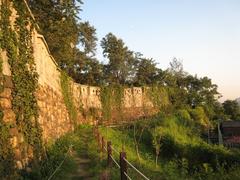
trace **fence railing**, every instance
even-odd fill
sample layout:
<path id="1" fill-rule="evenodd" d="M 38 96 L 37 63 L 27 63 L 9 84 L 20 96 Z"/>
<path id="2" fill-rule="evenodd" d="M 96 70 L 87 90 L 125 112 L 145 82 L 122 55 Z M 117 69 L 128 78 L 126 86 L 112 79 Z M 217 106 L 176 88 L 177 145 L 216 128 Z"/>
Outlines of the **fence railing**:
<path id="1" fill-rule="evenodd" d="M 68 149 L 68 150 L 65 154 L 64 158 L 54 171 L 47 179 L 47 180 L 51 180 L 55 175 L 57 171 L 59 171 L 66 159 L 69 153 L 71 152 L 73 145 L 71 144 Z"/>
<path id="2" fill-rule="evenodd" d="M 122 151 L 122 152 L 117 151 L 112 144 L 111 141 L 107 141 L 100 133 L 98 128 L 96 126 L 94 129 L 94 134 L 98 143 L 99 146 L 102 153 L 106 153 L 107 155 L 107 165 L 108 167 L 112 167 L 114 162 L 115 165 L 120 171 L 121 180 L 132 180 L 128 173 L 128 167 L 130 167 L 140 176 L 144 179 L 147 180 L 151 180 L 147 177 L 140 171 L 131 163 L 127 160 L 127 156 L 126 152 Z M 119 155 L 119 161 L 117 161 L 114 157 L 113 153 L 115 153 L 115 155 Z"/>

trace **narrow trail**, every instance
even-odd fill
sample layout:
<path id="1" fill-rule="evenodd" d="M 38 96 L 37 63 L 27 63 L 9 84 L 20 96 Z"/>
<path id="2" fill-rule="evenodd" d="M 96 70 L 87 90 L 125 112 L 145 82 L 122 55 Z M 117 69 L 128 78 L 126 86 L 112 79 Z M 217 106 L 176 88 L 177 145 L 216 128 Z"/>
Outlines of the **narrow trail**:
<path id="1" fill-rule="evenodd" d="M 94 179 L 94 175 L 89 172 L 89 170 L 91 167 L 91 160 L 88 156 L 87 151 L 88 147 L 89 137 L 87 134 L 83 134 L 81 137 L 83 143 L 82 146 L 80 154 L 76 152 L 73 152 L 73 158 L 75 162 L 77 167 L 76 171 L 72 172 L 73 173 L 69 175 L 68 179 L 71 180 L 89 180 Z"/>

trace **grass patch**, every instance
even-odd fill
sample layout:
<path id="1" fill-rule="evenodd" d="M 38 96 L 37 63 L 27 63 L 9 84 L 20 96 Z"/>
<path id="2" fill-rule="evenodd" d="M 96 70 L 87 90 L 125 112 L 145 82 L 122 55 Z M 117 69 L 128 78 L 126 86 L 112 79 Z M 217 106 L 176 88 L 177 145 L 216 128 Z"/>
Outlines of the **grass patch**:
<path id="1" fill-rule="evenodd" d="M 30 173 L 24 172 L 22 174 L 23 179 L 35 179 L 33 180 L 40 179 L 48 179 L 54 172 L 61 162 L 65 159 L 65 160 L 61 167 L 55 174 L 52 179 L 61 180 L 69 179 L 70 175 L 76 171 L 79 168 L 74 160 L 74 154 L 80 157 L 84 156 L 90 159 L 91 161 L 89 166 L 88 173 L 92 175 L 92 179 L 99 179 L 99 176 L 105 168 L 106 161 L 100 161 L 100 154 L 98 150 L 98 146 L 93 136 L 92 129 L 90 126 L 80 126 L 74 131 L 76 132 L 69 133 L 56 140 L 54 143 L 50 143 L 47 147 L 46 156 L 41 162 L 40 166 L 34 167 Z M 85 144 L 87 140 L 87 145 Z M 69 148 L 71 149 L 69 152 Z"/>
<path id="2" fill-rule="evenodd" d="M 168 117 L 156 117 L 148 121 L 151 121 L 143 134 L 142 139 L 140 142 L 139 147 L 140 160 L 139 160 L 135 149 L 133 133 L 133 129 L 131 126 L 119 128 L 111 128 L 101 127 L 100 130 L 102 135 L 107 139 L 111 141 L 115 149 L 119 151 L 124 150 L 127 154 L 127 159 L 144 174 L 151 179 L 168 179 L 172 180 L 187 179 L 207 179 L 211 180 L 216 179 L 239 179 L 240 169 L 239 164 L 240 160 L 239 151 L 232 151 L 221 146 L 208 144 L 200 138 L 200 135 L 193 130 L 195 129 L 185 125 L 174 116 Z M 152 144 L 153 137 L 150 135 L 156 126 L 161 128 L 162 134 L 160 150 L 160 159 L 156 168 L 155 161 L 154 147 Z M 141 179 L 131 170 L 129 170 L 129 174 L 132 179 Z M 119 155 L 115 154 L 115 158 L 119 159 Z"/>

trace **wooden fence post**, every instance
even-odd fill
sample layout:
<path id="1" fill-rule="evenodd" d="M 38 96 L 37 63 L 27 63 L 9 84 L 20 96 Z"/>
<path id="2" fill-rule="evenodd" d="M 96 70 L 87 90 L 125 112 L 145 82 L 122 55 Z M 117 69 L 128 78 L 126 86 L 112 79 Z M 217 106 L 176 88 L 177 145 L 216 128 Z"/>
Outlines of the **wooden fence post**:
<path id="1" fill-rule="evenodd" d="M 102 141 L 101 139 L 102 145 L 101 143 L 102 147 L 101 145 L 102 151 L 103 152 L 104 152 L 104 148 L 105 144 L 104 137 L 102 135 Z"/>
<path id="2" fill-rule="evenodd" d="M 112 165 L 112 160 L 111 155 L 112 157 L 112 152 L 111 141 L 108 141 L 107 144 L 107 151 L 108 157 L 107 164 L 110 168 Z"/>
<path id="3" fill-rule="evenodd" d="M 102 141 L 101 142 L 102 138 L 100 132 L 98 138 L 98 139 L 100 150 L 101 152 L 101 148 L 102 144 L 101 145 Z"/>
<path id="4" fill-rule="evenodd" d="M 120 152 L 120 168 L 121 180 L 127 180 L 127 176 L 126 177 L 125 172 L 127 174 L 127 164 L 125 160 L 123 159 L 126 159 L 126 152 Z"/>
<path id="5" fill-rule="evenodd" d="M 100 138 L 99 132 L 97 132 L 97 137 L 96 135 L 98 146 L 100 145 L 99 137 Z"/>

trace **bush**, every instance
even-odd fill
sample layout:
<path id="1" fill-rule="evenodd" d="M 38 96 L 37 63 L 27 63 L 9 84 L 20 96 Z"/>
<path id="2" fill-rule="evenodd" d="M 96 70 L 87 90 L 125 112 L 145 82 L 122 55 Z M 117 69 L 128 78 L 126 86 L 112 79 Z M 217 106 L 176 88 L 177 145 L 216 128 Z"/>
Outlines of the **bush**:
<path id="1" fill-rule="evenodd" d="M 208 164 L 215 170 L 217 170 L 218 166 L 224 166 L 227 164 L 229 167 L 235 164 L 240 164 L 240 156 L 238 151 L 234 152 L 227 149 L 222 146 L 208 144 L 204 141 L 194 132 L 194 128 L 189 127 L 185 125 L 184 121 L 178 119 L 174 117 L 166 117 L 162 123 L 163 135 L 161 142 L 161 147 L 160 156 L 165 159 L 171 160 L 176 158 L 179 159 L 186 159 L 189 163 L 189 168 L 192 172 L 195 169 L 199 169 L 204 164 Z M 180 111 L 179 116 L 189 118 L 186 111 Z"/>

